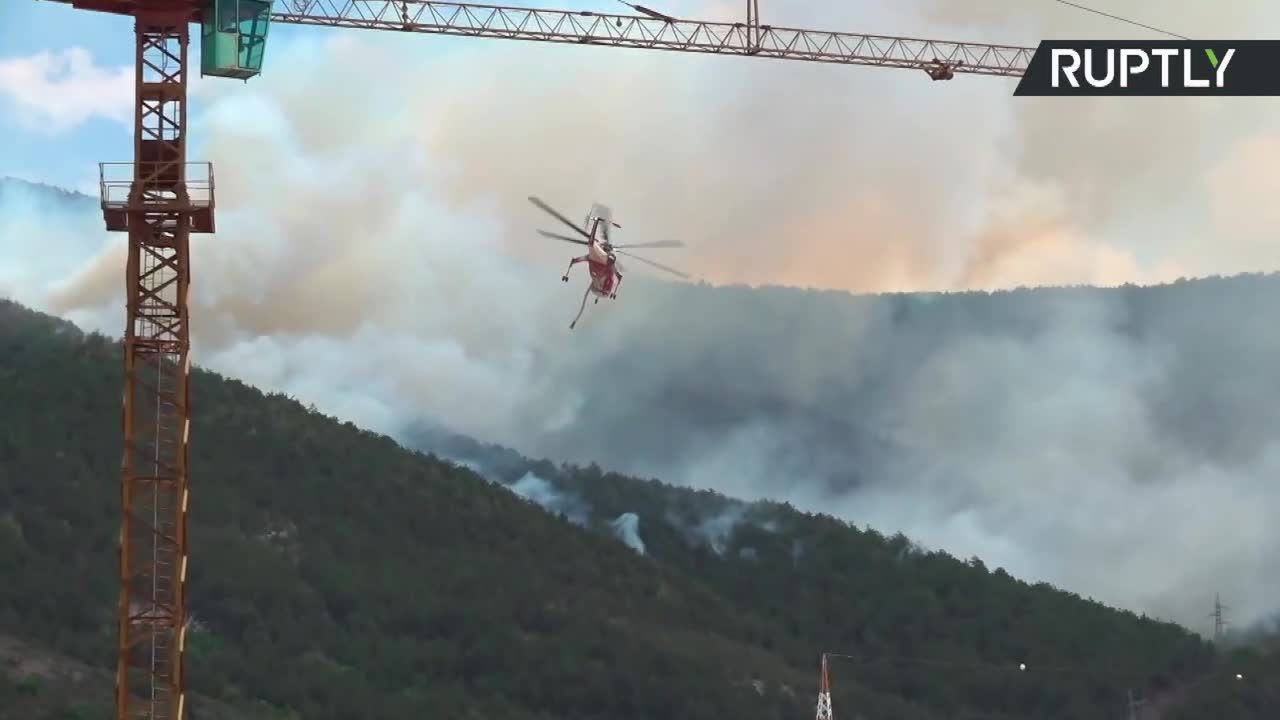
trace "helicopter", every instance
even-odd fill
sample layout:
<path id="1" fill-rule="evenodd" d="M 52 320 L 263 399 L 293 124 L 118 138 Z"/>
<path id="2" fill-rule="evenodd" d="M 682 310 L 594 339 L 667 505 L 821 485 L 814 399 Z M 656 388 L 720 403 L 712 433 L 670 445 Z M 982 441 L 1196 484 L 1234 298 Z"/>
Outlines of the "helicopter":
<path id="1" fill-rule="evenodd" d="M 675 248 L 684 247 L 683 242 L 671 240 L 637 244 L 614 245 L 611 240 L 611 230 L 622 228 L 619 224 L 613 221 L 611 208 L 594 202 L 581 227 L 537 197 L 529 195 L 528 200 L 537 207 L 551 215 L 580 235 L 581 239 L 542 230 L 537 231 L 542 236 L 588 247 L 587 254 L 573 258 L 561 279 L 567 283 L 574 264 L 587 262 L 591 280 L 584 293 L 580 309 L 569 327 L 573 330 L 585 309 L 586 301 L 594 292 L 596 305 L 602 297 L 615 299 L 622 280 L 622 267 L 616 255 L 624 255 L 679 277 L 687 279 L 688 275 L 677 270 L 627 252 L 623 249 L 652 248 Z"/>

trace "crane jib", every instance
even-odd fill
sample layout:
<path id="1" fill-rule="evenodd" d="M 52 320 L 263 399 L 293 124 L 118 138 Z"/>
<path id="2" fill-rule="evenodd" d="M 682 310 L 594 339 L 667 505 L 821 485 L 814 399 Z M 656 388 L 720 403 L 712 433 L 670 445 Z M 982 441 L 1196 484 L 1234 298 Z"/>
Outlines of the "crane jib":
<path id="1" fill-rule="evenodd" d="M 776 27 L 759 23 L 754 17 L 743 23 L 664 19 L 653 17 L 432 1 L 374 0 L 355 2 L 348 0 L 278 0 L 270 17 L 274 22 L 534 41 L 585 44 L 700 53 L 763 57 L 826 63 L 923 69 L 936 79 L 948 79 L 953 72 L 1021 78 L 1036 48 Z"/>

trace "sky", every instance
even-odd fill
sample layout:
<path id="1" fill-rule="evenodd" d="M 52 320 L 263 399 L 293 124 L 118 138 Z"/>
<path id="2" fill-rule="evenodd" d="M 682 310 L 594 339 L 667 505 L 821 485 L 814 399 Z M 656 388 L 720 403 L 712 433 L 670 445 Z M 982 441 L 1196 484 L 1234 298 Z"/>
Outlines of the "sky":
<path id="1" fill-rule="evenodd" d="M 966 555 L 980 554 L 1017 575 L 1061 583 L 1117 604 L 1195 623 L 1210 584 L 1224 588 L 1232 605 L 1261 618 L 1280 574 L 1257 555 L 1273 541 L 1263 510 L 1279 507 L 1259 487 L 1278 452 L 1259 450 L 1247 467 L 1190 464 L 1166 489 L 1153 490 L 1130 476 L 1172 446 L 1162 429 L 1146 427 L 1146 391 L 1182 371 L 1183 359 L 1117 338 L 1109 308 L 1062 309 L 1040 335 L 1023 342 L 971 336 L 945 349 L 903 383 L 898 413 L 912 441 L 965 465 L 946 493 L 923 478 L 831 502 L 795 467 L 786 486 L 760 477 L 760 449 L 805 441 L 805 419 L 750 417 L 700 445 L 680 466 L 637 462 L 628 428 L 672 426 L 671 400 L 657 391 L 717 367 L 705 386 L 737 399 L 769 386 L 790 406 L 829 413 L 836 369 L 865 380 L 884 360 L 862 344 L 885 340 L 883 310 L 852 312 L 838 328 L 766 305 L 744 309 L 664 285 L 640 267 L 629 271 L 619 300 L 592 307 L 571 336 L 565 330 L 581 296 L 581 278 L 559 283 L 569 252 L 531 234 L 549 222 L 524 200 L 535 193 L 576 218 L 596 199 L 610 204 L 627 240 L 681 238 L 689 247 L 654 257 L 711 284 L 777 285 L 867 292 L 1168 281 L 1179 277 L 1279 270 L 1280 108 L 1266 98 L 1012 98 L 1015 80 L 964 76 L 939 84 L 913 71 L 303 27 L 276 27 L 260 79 L 192 81 L 191 158 L 213 161 L 218 183 L 219 233 L 193 241 L 194 361 L 390 434 L 421 415 L 539 457 L 570 458 L 754 497 L 781 497 Z M 0 133 L 0 173 L 95 193 L 96 161 L 128 159 L 132 40 L 129 21 L 26 0 L 0 3 Z M 775 24 L 1026 45 L 1047 37 L 1153 37 L 1048 0 L 924 0 L 829 4 L 764 0 L 764 20 Z M 118 335 L 123 239 L 74 220 L 31 217 L 0 244 L 0 292 L 91 328 Z M 1100 512 L 1137 503 L 1194 515 L 1209 491 L 1232 486 L 1240 531 L 1182 569 L 1165 562 L 1167 522 L 1095 522 Z M 1218 4 L 1094 0 L 1098 7 L 1179 33 L 1244 39 L 1280 20 L 1280 6 L 1255 0 Z M 739 2 L 652 2 L 681 17 L 734 18 Z M 1063 447 L 1097 447 L 1090 482 L 1075 485 Z M 768 343 L 760 326 L 810 334 L 788 346 Z M 1092 493 L 1079 513 L 1054 512 L 1081 487 Z M 1202 517 L 1189 538 L 1215 537 L 1221 527 Z M 989 418 L 989 432 L 973 432 L 973 416 Z M 1119 416 L 1130 430 L 1107 432 Z"/>
<path id="2" fill-rule="evenodd" d="M 1276 180 L 1268 170 L 1280 144 L 1271 130 L 1277 111 L 1263 99 L 1013 99 L 1013 80 L 964 76 L 948 83 L 931 83 L 915 72 L 423 36 L 280 25 L 272 30 L 265 77 L 248 82 L 212 79 L 192 82 L 195 118 L 216 98 L 232 103 L 260 96 L 266 86 L 324 85 L 315 68 L 352 47 L 333 75 L 377 73 L 387 112 L 394 115 L 432 97 L 443 99 L 432 131 L 440 142 L 457 143 L 459 168 L 450 182 L 456 198 L 486 196 L 509 216 L 535 186 L 576 209 L 603 195 L 643 223 L 636 229 L 711 236 L 691 248 L 689 266 L 707 281 L 783 284 L 868 291 L 1012 286 L 1017 284 L 1155 282 L 1196 275 L 1278 267 L 1280 252 L 1267 237 Z M 0 7 L 0 131 L 14 140 L 0 159 L 0 173 L 86 190 L 95 187 L 98 160 L 128 160 L 130 20 L 33 0 Z M 1031 45 L 1043 37 L 1150 37 L 1154 34 L 1047 0 L 869 2 L 836 6 L 782 0 L 764 5 L 765 21 L 789 25 Z M 1111 0 L 1099 8 L 1178 32 L 1245 38 L 1280 14 L 1271 3 L 1234 1 L 1231 14 L 1191 4 Z M 733 19 L 738 3 L 673 0 L 663 9 L 679 16 Z M 192 159 L 209 138 L 208 126 L 193 124 Z M 626 11 L 626 7 L 597 0 L 563 6 Z M 667 193 L 671 173 L 698 192 Z M 770 240 L 784 230 L 806 237 L 787 246 Z M 961 229 L 964 242 L 940 243 L 933 238 Z M 647 219 L 678 219 L 673 228 L 652 228 Z M 750 252 L 737 252 L 743 233 L 751 234 Z M 818 253 L 850 262 L 813 262 Z M 1227 232 L 1208 243 L 1205 234 L 1218 228 Z M 372 132 L 372 125 L 357 125 L 351 134 Z M 513 168 L 509 153 L 529 159 Z M 563 183 L 545 178 L 555 168 Z"/>

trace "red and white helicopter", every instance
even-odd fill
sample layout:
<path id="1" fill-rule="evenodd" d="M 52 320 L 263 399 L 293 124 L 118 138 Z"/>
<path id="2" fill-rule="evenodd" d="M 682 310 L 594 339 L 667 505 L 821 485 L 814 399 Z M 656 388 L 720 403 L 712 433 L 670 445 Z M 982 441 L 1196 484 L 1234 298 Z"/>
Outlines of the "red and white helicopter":
<path id="1" fill-rule="evenodd" d="M 689 278 L 686 274 L 671 268 L 624 251 L 623 248 L 676 248 L 685 246 L 681 241 L 662 241 L 642 244 L 614 245 L 610 239 L 610 230 L 622 227 L 612 220 L 612 214 L 609 208 L 598 203 L 593 204 L 581 228 L 537 197 L 529 196 L 529 201 L 575 231 L 582 239 L 539 230 L 539 234 L 549 238 L 586 246 L 587 254 L 572 259 L 561 281 L 568 282 L 568 273 L 577 263 L 586 262 L 591 276 L 591 282 L 584 293 L 581 308 L 569 328 L 573 329 L 583 313 L 587 299 L 593 293 L 597 295 L 596 304 L 602 296 L 615 299 L 622 279 L 622 268 L 617 259 L 616 255 L 624 255 L 682 278 Z"/>

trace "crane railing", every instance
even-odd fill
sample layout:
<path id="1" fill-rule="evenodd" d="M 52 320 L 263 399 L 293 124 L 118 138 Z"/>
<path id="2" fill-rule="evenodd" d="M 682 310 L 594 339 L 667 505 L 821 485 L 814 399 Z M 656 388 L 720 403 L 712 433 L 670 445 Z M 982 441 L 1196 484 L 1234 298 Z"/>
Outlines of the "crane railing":
<path id="1" fill-rule="evenodd" d="M 1034 54 L 1034 48 L 776 27 L 763 24 L 753 27 L 743 22 L 719 22 L 673 19 L 649 10 L 653 16 L 619 15 L 589 11 L 552 10 L 426 0 L 276 0 L 271 17 L 274 22 L 564 43 L 604 45 L 701 53 L 765 57 L 842 64 L 922 69 L 937 79 L 948 79 L 951 72 L 1021 78 Z"/>

